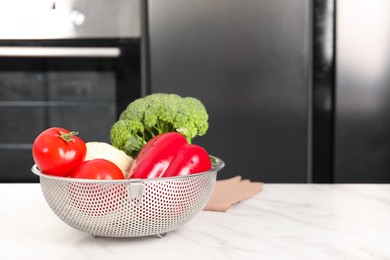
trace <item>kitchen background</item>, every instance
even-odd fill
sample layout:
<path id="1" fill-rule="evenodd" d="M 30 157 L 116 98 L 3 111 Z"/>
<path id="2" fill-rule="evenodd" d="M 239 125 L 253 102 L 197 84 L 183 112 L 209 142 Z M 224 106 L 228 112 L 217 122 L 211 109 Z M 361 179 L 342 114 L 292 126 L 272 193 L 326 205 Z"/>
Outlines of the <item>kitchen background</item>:
<path id="1" fill-rule="evenodd" d="M 86 141 L 108 141 L 110 127 L 127 104 L 136 98 L 155 92 L 167 92 L 200 98 L 210 113 L 210 129 L 205 137 L 197 137 L 194 141 L 225 161 L 227 167 L 219 174 L 220 179 L 240 175 L 255 181 L 293 183 L 320 182 L 329 183 L 390 182 L 390 48 L 390 2 L 383 0 L 263 0 L 256 1 L 212 0 L 158 0 L 66 1 L 42 1 L 38 4 L 19 0 L 0 10 L 0 19 L 3 25 L 0 29 L 0 142 L 0 182 L 38 182 L 37 178 L 30 171 L 32 164 L 31 145 L 35 137 L 46 128 L 55 125 L 78 130 Z"/>

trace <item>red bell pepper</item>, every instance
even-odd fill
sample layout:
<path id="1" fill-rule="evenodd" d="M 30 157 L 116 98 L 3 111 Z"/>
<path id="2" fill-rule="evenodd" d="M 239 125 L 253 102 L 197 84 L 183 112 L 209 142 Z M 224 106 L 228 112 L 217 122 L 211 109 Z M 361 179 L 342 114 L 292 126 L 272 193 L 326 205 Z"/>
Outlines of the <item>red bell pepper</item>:
<path id="1" fill-rule="evenodd" d="M 131 178 L 142 178 L 140 179 L 178 176 L 207 171 L 211 169 L 211 164 L 209 156 L 206 150 L 200 146 L 193 144 L 188 144 L 184 136 L 175 132 L 168 132 L 156 136 L 146 143 L 136 158 L 130 170 L 130 174 Z"/>

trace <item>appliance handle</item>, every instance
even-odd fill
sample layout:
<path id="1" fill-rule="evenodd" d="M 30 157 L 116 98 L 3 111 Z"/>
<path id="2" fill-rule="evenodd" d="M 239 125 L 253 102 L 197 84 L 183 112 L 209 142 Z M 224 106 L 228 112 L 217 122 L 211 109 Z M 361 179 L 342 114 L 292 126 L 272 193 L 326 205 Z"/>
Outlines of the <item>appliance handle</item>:
<path id="1" fill-rule="evenodd" d="M 120 56 L 121 52 L 120 48 L 110 47 L 26 47 L 4 46 L 0 46 L 0 57 L 49 57 L 70 58 L 74 57 L 97 58 L 115 58 Z"/>

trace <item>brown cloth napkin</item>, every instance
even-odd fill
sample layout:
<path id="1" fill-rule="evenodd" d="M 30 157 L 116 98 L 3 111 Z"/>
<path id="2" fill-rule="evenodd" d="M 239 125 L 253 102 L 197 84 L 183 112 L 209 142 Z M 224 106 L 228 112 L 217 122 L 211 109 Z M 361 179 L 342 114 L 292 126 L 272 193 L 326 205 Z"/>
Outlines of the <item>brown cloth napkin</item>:
<path id="1" fill-rule="evenodd" d="M 260 192 L 262 190 L 264 183 L 258 182 L 252 182 L 249 180 L 242 180 L 242 176 L 238 176 L 223 180 L 218 180 L 215 185 L 214 190 L 210 199 L 204 210 L 213 211 L 217 211 L 226 212 L 232 205 L 249 198 Z"/>

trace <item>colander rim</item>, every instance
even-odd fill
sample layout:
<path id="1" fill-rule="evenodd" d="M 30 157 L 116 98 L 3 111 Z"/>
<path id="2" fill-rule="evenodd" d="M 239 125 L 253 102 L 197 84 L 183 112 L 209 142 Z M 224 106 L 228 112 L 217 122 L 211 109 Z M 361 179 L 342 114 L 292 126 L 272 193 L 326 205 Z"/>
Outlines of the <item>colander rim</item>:
<path id="1" fill-rule="evenodd" d="M 212 167 L 209 171 L 193 174 L 182 176 L 177 176 L 160 178 L 138 179 L 124 179 L 106 180 L 88 179 L 74 178 L 66 177 L 62 177 L 51 175 L 46 174 L 41 172 L 36 164 L 31 167 L 32 174 L 33 173 L 41 178 L 45 178 L 50 179 L 67 182 L 80 183 L 87 183 L 110 184 L 115 183 L 119 184 L 123 184 L 136 182 L 149 182 L 166 180 L 170 180 L 186 178 L 195 178 L 199 176 L 205 175 L 220 171 L 225 165 L 224 161 L 219 158 L 215 156 L 209 155 L 210 159 L 212 163 Z"/>

